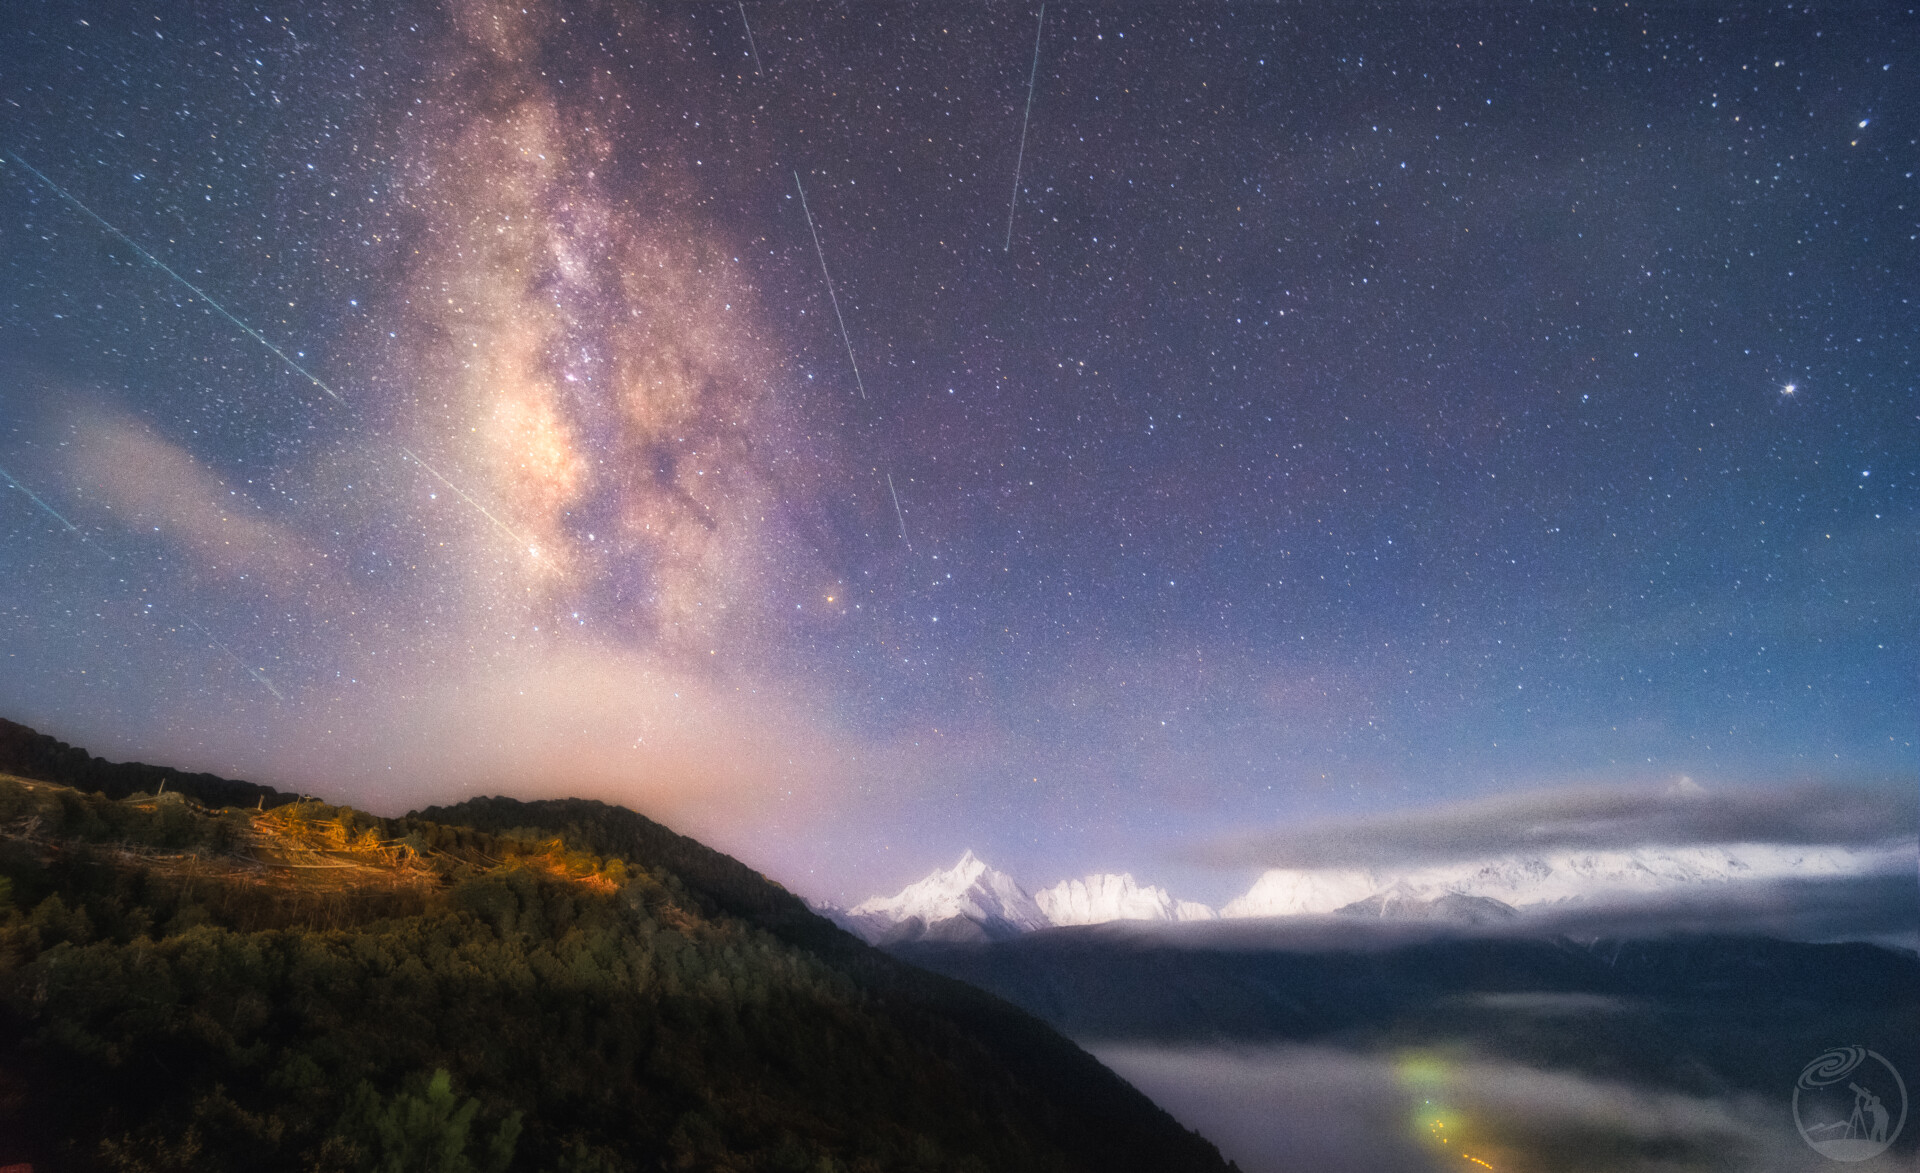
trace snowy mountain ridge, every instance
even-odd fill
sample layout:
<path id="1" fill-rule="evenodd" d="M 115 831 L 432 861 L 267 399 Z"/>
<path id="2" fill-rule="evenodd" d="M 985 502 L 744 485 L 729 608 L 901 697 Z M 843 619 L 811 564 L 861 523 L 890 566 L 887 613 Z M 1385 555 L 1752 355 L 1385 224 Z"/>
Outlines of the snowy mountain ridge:
<path id="1" fill-rule="evenodd" d="M 1032 896 L 1009 875 L 992 868 L 968 850 L 954 867 L 936 871 L 891 897 L 872 897 L 844 912 L 824 910 L 832 919 L 873 943 L 886 944 L 923 940 L 994 940 L 1053 926 L 1100 924 L 1116 920 L 1188 921 L 1215 919 L 1217 915 L 1209 905 L 1172 898 L 1163 888 L 1140 886 L 1130 874 L 1097 874 L 1063 882 Z"/>
<path id="2" fill-rule="evenodd" d="M 1499 857 L 1404 869 L 1269 869 L 1247 891 L 1220 910 L 1224 919 L 1327 914 L 1386 893 L 1429 902 L 1450 894 L 1494 900 L 1516 908 L 1664 892 L 1682 888 L 1753 881 L 1850 876 L 1915 866 L 1912 845 L 1871 848 L 1777 844 L 1734 844 L 1559 852 Z"/>
<path id="3" fill-rule="evenodd" d="M 1157 886 L 1142 886 L 1129 874 L 1100 873 L 1063 881 L 1032 896 L 1010 875 L 992 868 L 968 850 L 953 868 L 936 871 L 891 897 L 873 897 L 846 911 L 824 910 L 838 922 L 871 942 L 885 944 L 922 940 L 994 940 L 1055 926 L 1093 925 L 1119 921 L 1171 922 L 1341 914 L 1396 919 L 1441 919 L 1477 923 L 1506 918 L 1516 909 L 1571 903 L 1599 903 L 1612 899 L 1757 881 L 1855 876 L 1914 868 L 1919 862 L 1913 842 L 1870 847 L 1756 843 L 1552 852 L 1494 857 L 1397 869 L 1269 869 L 1244 893 L 1217 911 L 1199 902 L 1177 900 Z"/>
<path id="4" fill-rule="evenodd" d="M 1120 920 L 1188 921 L 1217 919 L 1217 912 L 1203 903 L 1174 899 L 1160 887 L 1140 887 L 1130 873 L 1090 875 L 1082 879 L 1067 880 L 1036 894 L 1036 903 L 1054 925 L 1088 925 Z"/>

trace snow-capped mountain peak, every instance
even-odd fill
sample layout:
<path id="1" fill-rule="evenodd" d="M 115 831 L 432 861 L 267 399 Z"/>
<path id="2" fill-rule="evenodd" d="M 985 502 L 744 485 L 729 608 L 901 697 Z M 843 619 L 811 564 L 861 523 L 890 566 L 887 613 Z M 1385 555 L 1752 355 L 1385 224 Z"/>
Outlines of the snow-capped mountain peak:
<path id="1" fill-rule="evenodd" d="M 1008 874 L 992 868 L 968 850 L 952 868 L 935 872 L 891 897 L 873 897 L 850 909 L 850 916 L 859 922 L 897 925 L 918 920 L 922 932 L 941 923 L 957 919 L 977 926 L 986 936 L 999 936 L 1046 927 L 1051 923 L 1030 895 Z"/>
<path id="2" fill-rule="evenodd" d="M 1163 888 L 1139 885 L 1130 874 L 1097 874 L 1060 883 L 1033 898 L 1009 875 L 991 867 L 968 850 L 952 868 L 936 871 L 893 896 L 869 898 L 834 919 L 874 943 L 898 943 L 923 940 L 964 940 L 997 939 L 1056 925 L 1086 925 L 1118 920 L 1186 921 L 1215 919 L 1215 911 L 1204 904 L 1173 899 Z"/>
<path id="3" fill-rule="evenodd" d="M 1368 871 L 1353 869 L 1271 869 L 1261 875 L 1248 892 L 1226 904 L 1219 914 L 1225 918 L 1287 916 L 1327 913 L 1365 899 L 1386 886 L 1389 881 Z"/>
<path id="4" fill-rule="evenodd" d="M 1054 925 L 1085 925 L 1121 920 L 1180 921 L 1212 919 L 1216 916 L 1210 907 L 1195 902 L 1174 900 L 1162 887 L 1140 887 L 1130 874 L 1092 874 L 1084 878 L 1064 881 L 1037 894 L 1036 902 Z"/>

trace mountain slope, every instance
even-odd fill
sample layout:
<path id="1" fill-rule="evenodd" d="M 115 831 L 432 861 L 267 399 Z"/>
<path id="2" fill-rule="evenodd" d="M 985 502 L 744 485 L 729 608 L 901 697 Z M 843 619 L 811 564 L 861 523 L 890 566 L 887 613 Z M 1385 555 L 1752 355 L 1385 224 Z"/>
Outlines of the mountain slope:
<path id="1" fill-rule="evenodd" d="M 557 833 L 571 846 L 671 868 L 676 879 L 685 878 L 689 900 L 723 911 L 822 958 L 919 1029 L 958 1023 L 991 1058 L 1034 1086 L 1045 1088 L 1041 1110 L 1085 1123 L 1123 1119 L 1129 1122 L 1108 1136 L 1081 1138 L 1107 1169 L 1220 1168 L 1212 1146 L 1179 1126 L 1154 1104 L 1041 1021 L 977 987 L 902 961 L 816 914 L 801 899 L 737 861 L 630 810 L 584 799 L 523 801 L 494 796 L 418 812 L 421 816 L 508 834 Z M 979 878 L 987 869 L 968 855 L 955 870 Z"/>
<path id="2" fill-rule="evenodd" d="M 1225 1169 L 1217 1154 L 1067 1040 L 1001 1000 L 873 951 L 746 867 L 629 811 L 596 803 L 484 800 L 393 821 L 312 802 L 215 810 L 169 794 L 114 800 L 40 782 L 0 778 L 0 1160 L 56 1169 L 343 1170 L 369 1167 L 434 1133 L 473 1169 L 1107 1170 Z"/>

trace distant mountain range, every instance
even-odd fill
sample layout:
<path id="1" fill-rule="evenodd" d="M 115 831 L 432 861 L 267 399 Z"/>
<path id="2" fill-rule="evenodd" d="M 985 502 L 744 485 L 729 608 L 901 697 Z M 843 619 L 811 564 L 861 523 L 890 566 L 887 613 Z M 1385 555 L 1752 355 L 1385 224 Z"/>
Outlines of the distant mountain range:
<path id="1" fill-rule="evenodd" d="M 1290 916 L 1379 910 L 1392 904 L 1374 899 L 1391 896 L 1402 902 L 1430 902 L 1452 894 L 1497 902 L 1515 909 L 1572 902 L 1592 903 L 1755 881 L 1822 879 L 1915 869 L 1916 851 L 1911 839 L 1899 844 L 1872 848 L 1769 844 L 1699 845 L 1517 855 L 1397 869 L 1271 869 L 1261 875 L 1248 892 L 1222 907 L 1223 918 Z"/>
<path id="2" fill-rule="evenodd" d="M 1203 903 L 1175 899 L 1162 888 L 1142 885 L 1130 874 L 1096 874 L 1060 882 L 1035 894 L 968 851 L 954 867 L 932 873 L 893 896 L 868 898 L 849 910 L 823 909 L 824 914 L 873 943 L 887 945 L 925 941 L 958 943 L 1005 940 L 1040 929 L 1121 921 L 1170 922 L 1333 915 L 1481 925 L 1514 919 L 1530 908 L 1593 904 L 1674 893 L 1703 892 L 1751 882 L 1828 879 L 1915 870 L 1916 850 L 1910 841 L 1876 848 L 1764 844 L 1663 847 L 1519 855 L 1395 869 L 1269 869 L 1244 893 L 1217 911 Z"/>
<path id="3" fill-rule="evenodd" d="M 1130 874 L 1098 874 L 1063 882 L 1032 896 L 1009 874 L 991 867 L 968 850 L 953 868 L 936 871 L 891 897 L 871 897 L 848 910 L 822 909 L 826 915 L 874 944 L 894 944 L 918 941 L 971 942 L 1003 940 L 1053 926 L 1096 924 L 1119 920 L 1184 921 L 1216 919 L 1216 912 L 1202 903 L 1175 900 L 1160 888 L 1139 886 Z"/>

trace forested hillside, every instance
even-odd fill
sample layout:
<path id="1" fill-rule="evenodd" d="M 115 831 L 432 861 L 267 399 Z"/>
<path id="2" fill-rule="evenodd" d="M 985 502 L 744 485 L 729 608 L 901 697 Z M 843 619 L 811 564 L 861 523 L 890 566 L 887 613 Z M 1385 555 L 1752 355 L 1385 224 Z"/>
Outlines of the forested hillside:
<path id="1" fill-rule="evenodd" d="M 391 821 L 317 801 L 211 809 L 175 792 L 114 799 L 40 781 L 0 776 L 0 1161 L 72 1170 L 794 1170 L 1223 1170 L 1215 1151 L 1051 1029 L 1000 1000 L 871 951 L 744 866 L 622 809 L 595 803 L 481 802 Z"/>
<path id="2" fill-rule="evenodd" d="M 0 718 L 0 773 L 59 783 L 87 792 L 96 792 L 115 799 L 138 793 L 180 792 L 210 806 L 251 806 L 272 807 L 297 800 L 298 795 L 243 781 L 233 780 L 206 773 L 194 773 L 139 762 L 113 763 L 19 723 Z"/>

